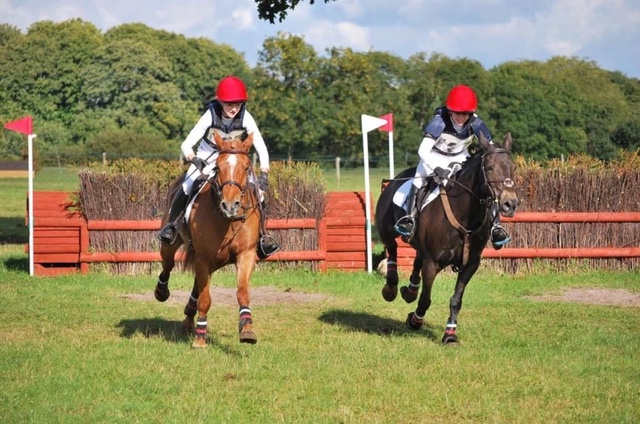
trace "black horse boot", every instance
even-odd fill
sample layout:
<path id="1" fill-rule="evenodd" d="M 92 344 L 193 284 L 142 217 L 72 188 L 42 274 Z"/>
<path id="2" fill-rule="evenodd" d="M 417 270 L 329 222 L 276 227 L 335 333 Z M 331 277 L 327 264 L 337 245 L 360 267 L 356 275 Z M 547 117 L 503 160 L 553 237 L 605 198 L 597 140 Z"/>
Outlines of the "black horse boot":
<path id="1" fill-rule="evenodd" d="M 169 218 L 166 224 L 160 232 L 160 239 L 161 241 L 171 245 L 175 242 L 177 234 L 176 221 L 185 208 L 188 198 L 182 189 L 179 188 L 173 200 L 169 213 Z"/>
<path id="2" fill-rule="evenodd" d="M 504 246 L 511 241 L 511 239 L 507 232 L 500 224 L 500 217 L 497 206 L 492 207 L 491 213 L 493 225 L 491 231 L 491 239 L 492 245 L 495 250 L 499 250 Z"/>
<path id="3" fill-rule="evenodd" d="M 260 260 L 264 260 L 275 253 L 280 250 L 280 246 L 278 242 L 271 236 L 264 234 L 266 227 L 266 213 L 264 200 L 261 204 L 261 212 L 260 237 L 257 248 L 257 253 Z"/>
<path id="4" fill-rule="evenodd" d="M 398 220 L 394 226 L 394 230 L 400 235 L 408 240 L 412 238 L 415 228 L 415 216 L 417 211 L 415 205 L 416 201 L 416 186 L 412 183 L 408 194 L 406 199 L 407 207 L 409 213 Z"/>

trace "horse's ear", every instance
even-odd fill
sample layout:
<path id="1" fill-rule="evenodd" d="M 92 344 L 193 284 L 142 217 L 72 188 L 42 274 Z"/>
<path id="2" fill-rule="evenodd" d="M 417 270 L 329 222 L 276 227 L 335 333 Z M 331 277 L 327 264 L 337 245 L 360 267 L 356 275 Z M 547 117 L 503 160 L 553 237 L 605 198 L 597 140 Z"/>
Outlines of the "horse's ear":
<path id="1" fill-rule="evenodd" d="M 217 145 L 220 145 L 222 143 L 223 139 L 219 132 L 218 131 L 214 129 L 213 131 L 214 141 L 215 141 Z"/>
<path id="2" fill-rule="evenodd" d="M 478 134 L 479 141 L 482 147 L 485 151 L 488 150 L 490 150 L 492 147 L 491 143 L 487 139 L 481 130 L 480 132 L 479 130 L 479 136 Z"/>
<path id="3" fill-rule="evenodd" d="M 254 139 L 254 135 L 253 132 L 251 133 L 249 133 L 243 141 L 244 144 L 250 148 L 253 144 Z"/>
<path id="4" fill-rule="evenodd" d="M 512 137 L 510 132 L 508 132 L 505 136 L 503 142 L 503 146 L 506 150 L 511 151 L 512 145 Z"/>

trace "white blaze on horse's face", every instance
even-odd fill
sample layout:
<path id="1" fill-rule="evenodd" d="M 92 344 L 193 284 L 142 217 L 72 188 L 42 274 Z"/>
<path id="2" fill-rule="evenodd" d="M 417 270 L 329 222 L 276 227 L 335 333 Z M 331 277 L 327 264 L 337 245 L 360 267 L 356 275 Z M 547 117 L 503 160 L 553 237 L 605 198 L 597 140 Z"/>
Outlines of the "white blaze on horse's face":
<path id="1" fill-rule="evenodd" d="M 224 159 L 223 163 L 218 164 L 221 170 L 220 179 L 221 188 L 220 205 L 220 209 L 225 216 L 230 219 L 238 218 L 243 212 L 242 207 L 242 199 L 244 192 L 243 188 L 246 184 L 244 172 L 244 169 L 239 169 L 242 165 L 239 160 L 239 156 L 235 154 L 228 154 Z"/>

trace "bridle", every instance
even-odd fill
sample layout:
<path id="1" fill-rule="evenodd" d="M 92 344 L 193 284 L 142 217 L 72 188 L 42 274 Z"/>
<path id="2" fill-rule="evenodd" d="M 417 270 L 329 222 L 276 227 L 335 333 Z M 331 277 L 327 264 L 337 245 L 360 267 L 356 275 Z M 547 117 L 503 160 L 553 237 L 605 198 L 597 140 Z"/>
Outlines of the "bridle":
<path id="1" fill-rule="evenodd" d="M 487 175 L 486 166 L 486 158 L 493 154 L 511 154 L 508 150 L 501 147 L 496 147 L 483 153 L 481 165 L 482 173 L 485 185 L 489 190 L 491 194 L 490 202 L 498 202 L 501 194 L 505 188 L 513 188 L 515 185 L 514 181 L 508 177 L 501 180 L 499 179 L 489 179 Z M 494 187 L 497 185 L 501 186 L 499 190 Z"/>
<path id="2" fill-rule="evenodd" d="M 211 176 L 208 180 L 213 190 L 218 197 L 218 198 L 222 198 L 222 191 L 225 186 L 236 186 L 240 191 L 241 200 L 245 198 L 245 194 L 249 185 L 249 180 L 248 171 L 245 184 L 243 185 L 232 179 L 226 180 L 221 182 L 218 180 L 219 172 L 219 168 L 217 163 L 211 174 Z M 249 156 L 247 151 L 239 149 L 221 149 L 218 154 L 240 155 Z M 243 201 L 242 208 L 245 212 L 253 206 L 245 206 Z M 238 219 L 243 219 L 246 215 L 244 216 L 238 217 Z"/>

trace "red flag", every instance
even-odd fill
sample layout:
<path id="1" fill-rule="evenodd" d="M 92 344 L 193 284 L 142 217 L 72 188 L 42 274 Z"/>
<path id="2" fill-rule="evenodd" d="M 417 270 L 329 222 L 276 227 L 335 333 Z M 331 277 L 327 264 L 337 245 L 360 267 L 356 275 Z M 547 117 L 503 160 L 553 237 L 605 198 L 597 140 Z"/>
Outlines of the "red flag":
<path id="1" fill-rule="evenodd" d="M 380 131 L 393 132 L 393 114 L 387 114 L 382 116 L 379 118 L 386 120 L 388 123 L 380 127 L 379 128 Z"/>
<path id="2" fill-rule="evenodd" d="M 27 116 L 8 123 L 7 122 L 4 126 L 6 129 L 28 135 L 34 134 L 32 129 L 33 125 L 31 116 Z"/>

